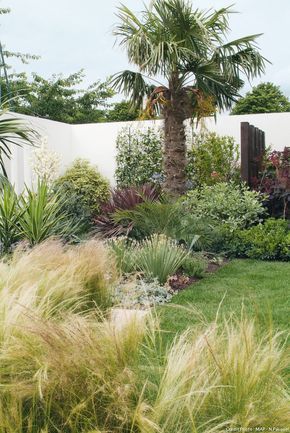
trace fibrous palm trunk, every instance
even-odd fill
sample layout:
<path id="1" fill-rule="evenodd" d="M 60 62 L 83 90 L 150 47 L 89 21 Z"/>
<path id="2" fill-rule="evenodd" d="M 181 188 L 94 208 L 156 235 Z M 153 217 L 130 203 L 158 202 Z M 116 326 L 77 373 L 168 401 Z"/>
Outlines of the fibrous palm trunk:
<path id="1" fill-rule="evenodd" d="M 165 177 L 164 190 L 169 194 L 175 196 L 181 195 L 185 192 L 186 184 L 186 176 L 185 172 L 186 166 L 186 139 L 184 122 L 185 118 L 184 112 L 183 99 L 181 93 L 174 90 L 174 82 L 171 88 L 171 95 L 170 102 L 164 108 L 164 138 L 165 142 L 164 157 L 164 167 Z"/>

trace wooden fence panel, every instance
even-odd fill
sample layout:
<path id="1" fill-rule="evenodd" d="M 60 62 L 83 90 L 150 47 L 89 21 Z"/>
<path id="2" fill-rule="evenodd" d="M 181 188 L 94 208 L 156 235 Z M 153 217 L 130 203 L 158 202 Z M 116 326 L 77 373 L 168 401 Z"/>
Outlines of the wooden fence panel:
<path id="1" fill-rule="evenodd" d="M 241 122 L 241 177 L 251 188 L 253 181 L 253 179 L 258 177 L 260 171 L 262 167 L 262 160 L 265 150 L 265 132 L 247 122 Z"/>

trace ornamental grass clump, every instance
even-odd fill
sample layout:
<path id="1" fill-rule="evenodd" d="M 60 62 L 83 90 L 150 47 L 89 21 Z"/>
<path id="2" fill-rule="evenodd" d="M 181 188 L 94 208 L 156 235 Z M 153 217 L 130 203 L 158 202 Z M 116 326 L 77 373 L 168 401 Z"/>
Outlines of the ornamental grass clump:
<path id="1" fill-rule="evenodd" d="M 145 319 L 130 319 L 121 324 L 106 320 L 99 320 L 92 312 L 83 317 L 79 314 L 69 314 L 60 321 L 41 319 L 31 314 L 26 316 L 23 326 L 10 325 L 13 335 L 8 344 L 5 340 L 0 347 L 0 431 L 11 433 L 37 433 L 41 432 L 58 433 L 130 433 L 181 433 L 198 432 L 202 433 L 223 432 L 229 428 L 273 428 L 286 429 L 289 424 L 289 396 L 285 382 L 285 367 L 289 361 L 280 335 L 273 332 L 261 335 L 253 322 L 244 318 L 238 321 L 228 320 L 201 327 L 192 328 L 176 338 L 172 345 L 160 356 L 160 333 L 157 325 L 150 315 Z"/>
<path id="2" fill-rule="evenodd" d="M 281 341 L 281 335 L 272 333 L 260 335 L 253 321 L 244 318 L 238 321 L 225 320 L 219 326 L 215 323 L 204 330 L 188 330 L 181 337 L 177 337 L 167 356 L 162 378 L 159 384 L 157 396 L 153 406 L 154 420 L 157 425 L 162 425 L 164 431 L 169 433 L 194 431 L 198 432 L 225 431 L 226 427 L 231 428 L 271 428 L 275 426 L 284 427 L 288 426 L 290 421 L 289 408 L 289 395 L 287 391 L 285 371 L 290 359 Z"/>
<path id="3" fill-rule="evenodd" d="M 24 309 L 36 311 L 39 316 L 46 317 L 53 315 L 58 315 L 64 310 L 70 309 L 83 310 L 97 307 L 102 309 L 108 307 L 110 303 L 112 285 L 116 277 L 116 270 L 114 261 L 106 247 L 100 242 L 93 240 L 88 241 L 76 246 L 64 246 L 60 240 L 49 240 L 28 250 L 18 248 L 8 263 L 0 262 L 1 275 L 0 282 L 0 310 L 6 314 L 11 315 L 13 321 L 17 315 L 15 309 L 21 314 Z"/>
<path id="4" fill-rule="evenodd" d="M 156 278 L 160 284 L 165 284 L 168 278 L 176 272 L 180 268 L 187 257 L 189 252 L 173 240 L 163 235 L 154 235 L 150 238 L 146 239 L 140 243 L 137 249 L 136 259 L 137 261 L 137 269 L 143 273 L 144 277 L 149 279 Z"/>
<path id="5" fill-rule="evenodd" d="M 136 369 L 141 351 L 141 347 L 148 329 L 138 321 L 132 321 L 118 328 L 108 321 L 98 321 L 94 315 L 85 317 L 73 314 L 58 322 L 47 321 L 30 316 L 23 327 L 14 330 L 13 339 L 1 348 L 0 383 L 0 432 L 18 433 L 27 432 L 31 433 L 42 432 L 58 433 L 121 432 L 128 432 L 146 416 L 146 405 L 142 397 L 142 387 L 136 375 Z"/>
<path id="6" fill-rule="evenodd" d="M 136 257 L 136 248 L 138 244 L 134 241 L 124 236 L 119 237 L 110 239 L 107 242 L 108 246 L 110 249 L 118 270 L 122 274 L 128 274 L 136 272 L 137 268 Z"/>

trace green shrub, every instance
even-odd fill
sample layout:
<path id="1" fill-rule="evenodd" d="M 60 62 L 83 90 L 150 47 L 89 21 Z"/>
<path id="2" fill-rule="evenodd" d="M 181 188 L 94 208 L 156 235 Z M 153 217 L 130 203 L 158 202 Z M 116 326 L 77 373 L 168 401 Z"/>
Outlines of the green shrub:
<path id="1" fill-rule="evenodd" d="M 100 208 L 100 203 L 106 201 L 109 196 L 109 184 L 107 180 L 103 178 L 96 168 L 87 161 L 81 159 L 77 159 L 70 168 L 66 171 L 64 175 L 57 179 L 55 183 L 55 189 L 60 192 L 65 202 L 64 210 L 69 214 L 75 217 L 75 219 L 84 223 L 88 228 L 91 219 L 94 215 L 98 215 Z"/>
<path id="2" fill-rule="evenodd" d="M 251 258 L 265 260 L 290 260 L 290 234 L 288 228 L 288 222 L 281 219 L 267 219 L 263 224 L 259 224 L 246 230 L 240 231 L 236 234 L 238 241 L 239 249 L 240 253 L 245 255 Z"/>
<path id="3" fill-rule="evenodd" d="M 131 235 L 138 235 L 138 239 L 148 237 L 154 234 L 163 234 L 176 240 L 185 245 L 189 249 L 200 250 L 204 249 L 209 250 L 217 235 L 217 228 L 215 223 L 207 218 L 193 215 L 185 211 L 181 203 L 178 202 L 174 203 L 167 201 L 163 198 L 161 202 L 156 201 L 154 202 L 146 200 L 144 203 L 139 204 L 132 209 L 126 210 L 117 210 L 112 217 L 117 224 L 126 224 L 131 226 Z"/>
<path id="4" fill-rule="evenodd" d="M 238 185 L 233 182 L 226 183 L 222 182 L 212 186 L 204 186 L 199 189 L 191 190 L 186 196 L 184 201 L 185 211 L 190 211 L 195 215 L 202 218 L 206 217 L 218 223 L 227 225 L 230 230 L 234 230 L 240 228 L 245 228 L 254 224 L 260 221 L 265 212 L 262 203 L 264 196 L 254 191 L 250 191 L 245 184 Z"/>
<path id="5" fill-rule="evenodd" d="M 202 133 L 193 135 L 191 147 L 188 150 L 187 159 L 188 157 L 187 172 L 188 179 L 192 181 L 194 186 L 203 185 L 213 185 L 218 182 L 223 182 L 233 180 L 237 181 L 239 178 L 239 147 L 235 142 L 233 137 L 227 136 L 220 136 L 215 133 Z"/>
<path id="6" fill-rule="evenodd" d="M 154 181 L 155 175 L 157 175 L 157 180 L 162 173 L 162 140 L 160 131 L 153 128 L 149 128 L 145 130 L 129 128 L 123 128 L 120 132 L 117 138 L 116 149 L 117 147 L 117 156 L 116 160 L 117 166 L 115 174 L 118 187 L 122 188 L 132 186 L 139 186 Z"/>
<path id="7" fill-rule="evenodd" d="M 208 265 L 208 260 L 203 255 L 199 254 L 189 254 L 185 259 L 182 264 L 182 269 L 185 274 L 189 276 L 193 276 L 199 278 L 200 278 L 204 277 L 206 269 L 207 269 Z"/>

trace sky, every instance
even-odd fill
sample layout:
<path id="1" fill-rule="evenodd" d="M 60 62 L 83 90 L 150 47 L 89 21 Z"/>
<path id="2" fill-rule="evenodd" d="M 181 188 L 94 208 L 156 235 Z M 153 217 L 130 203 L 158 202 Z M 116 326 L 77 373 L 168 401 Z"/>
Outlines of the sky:
<path id="1" fill-rule="evenodd" d="M 1 16 L 0 27 L 0 40 L 5 47 L 11 51 L 25 52 L 40 55 L 42 59 L 32 62 L 28 65 L 14 64 L 17 71 L 35 72 L 47 78 L 56 73 L 71 74 L 83 68 L 86 72 L 86 85 L 99 80 L 103 80 L 114 73 L 128 68 L 126 53 L 119 48 L 112 33 L 113 28 L 117 21 L 116 13 L 121 1 L 109 0 L 0 0 L 0 7 L 11 7 L 11 14 Z M 231 31 L 229 39 L 233 39 L 250 34 L 263 33 L 259 40 L 259 45 L 264 56 L 273 63 L 267 66 L 266 74 L 246 86 L 244 91 L 250 90 L 250 86 L 266 81 L 275 82 L 290 98 L 290 47 L 289 34 L 290 0 L 235 0 L 233 9 L 240 12 L 231 16 L 230 23 Z M 224 7 L 234 3 L 230 0 L 193 0 L 194 7 L 203 9 Z M 136 12 L 142 10 L 143 0 L 121 0 L 124 4 Z"/>

